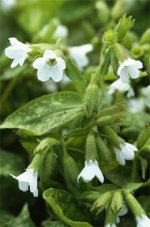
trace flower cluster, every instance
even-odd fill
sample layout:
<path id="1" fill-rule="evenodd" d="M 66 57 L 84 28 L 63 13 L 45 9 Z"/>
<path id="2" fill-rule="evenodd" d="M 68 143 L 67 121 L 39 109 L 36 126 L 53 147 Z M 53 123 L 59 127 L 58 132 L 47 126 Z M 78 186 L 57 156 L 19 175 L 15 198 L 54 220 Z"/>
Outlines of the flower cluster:
<path id="1" fill-rule="evenodd" d="M 136 79 L 139 77 L 140 73 L 139 69 L 143 68 L 143 65 L 141 61 L 128 58 L 129 59 L 124 59 L 124 61 L 123 62 L 119 62 L 119 67 L 117 71 L 117 76 L 118 74 L 119 79 L 111 84 L 109 87 L 108 92 L 110 94 L 112 94 L 116 91 L 114 90 L 118 90 L 122 92 L 128 92 L 127 97 L 131 97 L 134 96 L 134 92 L 130 84 L 129 78 Z"/>
<path id="2" fill-rule="evenodd" d="M 66 66 L 64 59 L 61 57 L 57 56 L 56 52 L 52 50 L 46 49 L 44 52 L 42 57 L 39 57 L 34 60 L 33 64 L 33 68 L 37 69 L 37 76 L 40 81 L 47 81 L 51 78 L 56 82 L 58 82 L 62 80 Z M 9 38 L 9 39 L 11 46 L 10 46 L 5 49 L 5 53 L 8 58 L 13 59 L 11 66 L 12 69 L 18 65 L 22 66 L 27 58 L 29 57 L 29 54 L 32 50 L 33 52 L 32 45 L 22 43 L 15 38 Z M 69 47 L 68 52 L 69 56 L 73 59 L 81 70 L 86 66 L 88 65 L 89 61 L 87 57 L 87 53 L 93 50 L 93 46 L 90 44 L 86 44 L 81 46 L 73 47 Z M 65 36 L 67 35 L 67 31 L 64 26 L 60 26 L 56 29 L 55 34 L 55 36 Z"/>

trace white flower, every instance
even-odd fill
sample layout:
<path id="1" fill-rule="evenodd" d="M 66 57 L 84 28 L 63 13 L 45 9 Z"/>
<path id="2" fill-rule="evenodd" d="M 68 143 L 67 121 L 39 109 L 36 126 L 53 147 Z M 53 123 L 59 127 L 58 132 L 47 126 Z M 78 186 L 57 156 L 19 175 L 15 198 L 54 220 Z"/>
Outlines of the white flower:
<path id="1" fill-rule="evenodd" d="M 118 69 L 117 74 L 121 79 L 121 80 L 126 81 L 129 79 L 129 74 L 131 78 L 134 79 L 138 78 L 140 73 L 139 68 L 140 70 L 143 66 L 142 62 L 140 61 L 128 58 L 129 59 L 124 60 L 124 62 L 120 62 L 120 65 Z"/>
<path id="2" fill-rule="evenodd" d="M 58 26 L 55 31 L 54 34 L 55 37 L 58 38 L 56 37 L 60 38 L 64 38 L 68 36 L 68 28 L 66 26 L 62 25 L 58 25 Z"/>
<path id="3" fill-rule="evenodd" d="M 137 151 L 137 148 L 133 145 L 129 143 L 122 143 L 119 145 L 119 149 L 118 147 L 115 147 L 114 149 L 116 156 L 117 161 L 122 165 L 125 165 L 125 160 L 133 160 L 135 155 L 134 152 Z"/>
<path id="4" fill-rule="evenodd" d="M 145 215 L 140 215 L 142 216 L 137 216 L 136 219 L 137 223 L 137 227 L 150 227 L 150 219 Z"/>
<path id="5" fill-rule="evenodd" d="M 16 4 L 16 0 L 1 0 L 1 6 L 3 11 L 8 11 Z"/>
<path id="6" fill-rule="evenodd" d="M 120 211 L 118 212 L 116 220 L 116 223 L 119 223 L 120 221 L 120 216 L 124 216 L 128 211 L 128 209 L 126 205 L 123 205 Z"/>
<path id="7" fill-rule="evenodd" d="M 128 102 L 128 107 L 130 112 L 134 113 L 143 112 L 145 107 L 144 99 L 140 98 L 141 99 L 130 99 Z"/>
<path id="8" fill-rule="evenodd" d="M 85 166 L 79 175 L 77 179 L 78 182 L 81 177 L 84 180 L 82 181 L 88 182 L 92 180 L 95 176 L 98 178 L 101 183 L 105 182 L 104 181 L 104 178 L 102 173 L 98 165 L 98 163 L 95 159 L 95 161 L 91 160 L 87 161 L 85 161 Z"/>
<path id="9" fill-rule="evenodd" d="M 92 44 L 87 44 L 83 45 L 72 47 L 69 48 L 69 53 L 70 57 L 74 60 L 80 69 L 82 70 L 83 68 L 84 67 L 88 65 L 89 61 L 88 57 L 86 55 L 87 53 L 92 51 L 93 49 L 93 48 Z"/>
<path id="10" fill-rule="evenodd" d="M 108 225 L 107 223 L 105 227 L 117 227 L 115 226 L 117 225 L 113 224 L 108 223 Z"/>
<path id="11" fill-rule="evenodd" d="M 30 186 L 30 191 L 33 193 L 34 197 L 37 197 L 38 195 L 37 183 L 38 173 L 33 171 L 35 170 L 33 169 L 27 169 L 26 171 L 18 176 L 17 177 L 11 174 L 12 177 L 18 180 L 19 189 L 25 192 L 29 189 Z"/>
<path id="12" fill-rule="evenodd" d="M 5 49 L 5 53 L 8 58 L 13 59 L 13 61 L 11 65 L 11 68 L 13 68 L 17 66 L 18 65 L 22 66 L 24 62 L 29 55 L 28 54 L 32 49 L 27 45 L 17 40 L 16 38 L 12 37 L 13 38 L 9 38 L 9 39 L 11 46 L 10 46 Z"/>
<path id="13" fill-rule="evenodd" d="M 121 92 L 126 92 L 128 91 L 127 97 L 129 97 L 134 96 L 134 92 L 132 88 L 128 82 L 123 81 L 120 79 L 117 80 L 110 85 L 108 89 L 108 94 L 112 95 L 116 90 L 120 91 Z"/>
<path id="14" fill-rule="evenodd" d="M 50 50 L 45 50 L 43 57 L 40 57 L 36 59 L 33 63 L 33 66 L 36 70 L 37 68 L 37 75 L 38 79 L 42 81 L 46 81 L 50 79 L 51 78 L 56 82 L 58 82 L 62 80 L 64 71 L 66 67 L 65 61 L 60 57 L 58 57 L 54 51 Z"/>

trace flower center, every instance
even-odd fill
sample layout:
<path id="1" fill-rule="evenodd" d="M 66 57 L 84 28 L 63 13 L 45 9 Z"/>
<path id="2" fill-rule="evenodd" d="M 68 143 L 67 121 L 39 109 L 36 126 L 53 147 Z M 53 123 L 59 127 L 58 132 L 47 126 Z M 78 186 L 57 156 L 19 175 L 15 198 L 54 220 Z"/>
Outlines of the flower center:
<path id="1" fill-rule="evenodd" d="M 46 63 L 50 66 L 53 66 L 57 63 L 56 58 L 50 58 L 52 59 L 48 59 Z"/>

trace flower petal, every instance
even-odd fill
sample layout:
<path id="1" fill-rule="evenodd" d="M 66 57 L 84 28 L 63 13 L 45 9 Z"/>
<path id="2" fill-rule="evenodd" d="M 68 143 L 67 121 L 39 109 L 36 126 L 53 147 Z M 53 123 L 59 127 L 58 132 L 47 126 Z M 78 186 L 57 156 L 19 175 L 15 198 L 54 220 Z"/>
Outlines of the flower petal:
<path id="1" fill-rule="evenodd" d="M 140 73 L 140 72 L 136 67 L 132 66 L 128 66 L 128 69 L 127 69 L 131 77 L 131 78 L 135 79 L 139 77 Z"/>
<path id="2" fill-rule="evenodd" d="M 33 65 L 32 63 L 33 68 L 38 69 L 43 66 L 45 62 L 42 57 L 40 57 L 36 59 L 33 63 Z"/>
<path id="3" fill-rule="evenodd" d="M 57 57 L 56 53 L 52 50 L 45 50 L 43 57 L 45 59 L 50 59 L 57 58 Z"/>
<path id="4" fill-rule="evenodd" d="M 144 68 L 143 67 L 143 65 L 141 61 L 137 60 L 134 62 L 135 67 L 138 69 Z"/>
<path id="5" fill-rule="evenodd" d="M 51 72 L 50 67 L 49 68 L 46 64 L 44 65 L 40 68 L 39 68 L 37 72 L 37 76 L 40 81 L 45 81 L 49 80 L 51 76 L 50 73 Z"/>
<path id="6" fill-rule="evenodd" d="M 51 67 L 51 78 L 56 82 L 58 82 L 62 80 L 63 76 L 63 70 L 58 68 L 58 65 L 57 64 Z"/>
<path id="7" fill-rule="evenodd" d="M 129 78 L 129 76 L 126 68 L 122 69 L 123 70 L 119 73 L 121 74 L 119 75 L 121 80 L 125 82 L 127 82 Z"/>
<path id="8" fill-rule="evenodd" d="M 29 187 L 28 183 L 27 182 L 19 181 L 18 184 L 20 190 L 25 192 L 28 191 Z"/>
<path id="9" fill-rule="evenodd" d="M 116 155 L 116 159 L 121 165 L 125 165 L 125 160 L 124 156 L 121 152 L 120 149 L 116 148 L 114 148 L 114 149 Z"/>
<path id="10" fill-rule="evenodd" d="M 66 69 L 66 65 L 64 60 L 60 57 L 58 57 L 57 60 L 58 68 L 63 70 Z"/>

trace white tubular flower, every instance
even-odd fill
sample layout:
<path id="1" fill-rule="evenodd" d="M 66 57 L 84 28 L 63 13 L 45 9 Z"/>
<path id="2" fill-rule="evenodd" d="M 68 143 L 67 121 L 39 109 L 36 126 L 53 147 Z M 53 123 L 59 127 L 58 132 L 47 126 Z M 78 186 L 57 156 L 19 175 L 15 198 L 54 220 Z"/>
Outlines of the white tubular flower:
<path id="1" fill-rule="evenodd" d="M 70 56 L 76 63 L 81 70 L 86 66 L 88 65 L 89 61 L 88 57 L 86 55 L 93 50 L 93 48 L 92 44 L 87 44 L 83 45 L 72 47 L 69 48 L 69 54 Z"/>
<path id="2" fill-rule="evenodd" d="M 115 147 L 114 150 L 116 155 L 116 159 L 121 165 L 125 165 L 125 160 L 133 160 L 135 155 L 134 152 L 137 151 L 137 148 L 133 145 L 129 143 L 122 143 L 119 145 L 119 149 L 118 147 Z"/>
<path id="3" fill-rule="evenodd" d="M 132 113 L 136 113 L 143 112 L 145 107 L 144 99 L 140 98 L 142 99 L 138 98 L 140 99 L 130 99 L 128 102 L 128 107 L 130 112 Z"/>
<path id="4" fill-rule="evenodd" d="M 18 176 L 17 177 L 11 174 L 10 175 L 14 178 L 18 180 L 19 189 L 25 192 L 29 189 L 30 186 L 30 192 L 33 193 L 34 197 L 37 197 L 38 195 L 37 183 L 38 173 L 33 171 L 35 170 L 33 169 L 27 169 L 26 171 Z"/>
<path id="5" fill-rule="evenodd" d="M 109 223 L 104 226 L 106 227 L 116 227 L 116 225 L 115 224 L 111 224 Z"/>
<path id="6" fill-rule="evenodd" d="M 50 79 L 51 78 L 56 82 L 58 82 L 62 80 L 64 71 L 66 67 L 65 61 L 60 57 L 58 57 L 54 51 L 50 50 L 45 50 L 43 57 L 40 57 L 36 59 L 33 63 L 33 66 L 36 70 L 37 68 L 37 76 L 40 81 L 46 81 Z"/>
<path id="7" fill-rule="evenodd" d="M 143 65 L 141 61 L 136 60 L 128 58 L 129 59 L 124 60 L 124 62 L 120 62 L 120 65 L 118 69 L 117 74 L 121 79 L 121 80 L 126 81 L 128 81 L 129 77 L 129 76 L 133 79 L 135 79 L 139 77 L 140 73 L 139 69 L 143 68 Z"/>
<path id="8" fill-rule="evenodd" d="M 132 88 L 128 82 L 123 81 L 120 79 L 117 80 L 110 85 L 108 89 L 108 94 L 112 95 L 116 90 L 121 91 L 119 92 L 123 92 L 123 93 L 128 91 L 128 92 L 127 96 L 129 97 L 134 96 L 134 92 Z"/>
<path id="9" fill-rule="evenodd" d="M 104 181 L 104 177 L 100 169 L 97 161 L 89 160 L 90 161 L 85 161 L 85 166 L 79 175 L 77 179 L 78 182 L 81 177 L 84 180 L 82 181 L 88 182 L 92 180 L 95 176 L 96 176 L 102 184 Z"/>
<path id="10" fill-rule="evenodd" d="M 120 221 L 120 216 L 124 216 L 126 213 L 127 215 L 128 209 L 126 205 L 123 205 L 120 211 L 118 212 L 116 220 L 116 223 L 119 223 Z"/>
<path id="11" fill-rule="evenodd" d="M 66 38 L 68 35 L 68 28 L 67 27 L 63 25 L 59 25 L 56 29 L 54 33 L 54 36 L 57 38 Z"/>
<path id="12" fill-rule="evenodd" d="M 29 56 L 28 54 L 32 49 L 27 45 L 17 40 L 16 38 L 12 37 L 13 38 L 9 38 L 9 39 L 11 46 L 10 46 L 5 49 L 5 54 L 8 58 L 13 59 L 11 66 L 11 68 L 13 68 L 17 66 L 18 65 L 22 66 L 24 62 L 28 57 Z"/>
<path id="13" fill-rule="evenodd" d="M 142 216 L 137 216 L 136 219 L 137 223 L 137 227 L 150 227 L 150 219 L 145 215 L 140 215 Z"/>

